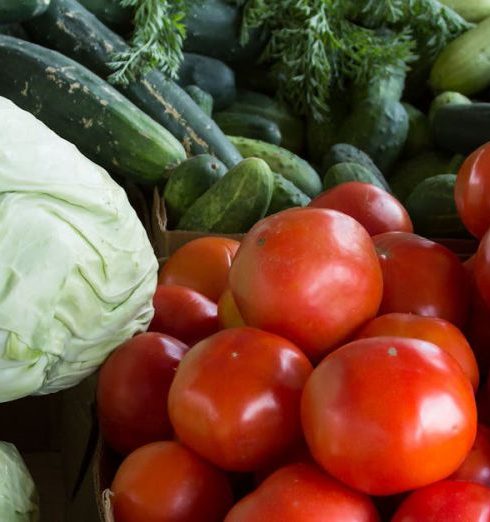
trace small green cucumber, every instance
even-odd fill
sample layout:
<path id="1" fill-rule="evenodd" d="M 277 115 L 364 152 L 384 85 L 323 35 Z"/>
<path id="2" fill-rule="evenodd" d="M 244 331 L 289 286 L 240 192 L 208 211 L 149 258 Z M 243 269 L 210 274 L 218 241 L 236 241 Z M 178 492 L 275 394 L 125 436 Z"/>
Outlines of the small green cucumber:
<path id="1" fill-rule="evenodd" d="M 280 129 L 276 123 L 261 116 L 244 113 L 225 112 L 214 113 L 213 117 L 215 121 L 224 133 L 228 135 L 240 136 L 252 139 L 257 139 L 269 143 L 280 145 L 282 137 Z"/>
<path id="2" fill-rule="evenodd" d="M 273 172 L 274 182 L 271 202 L 267 211 L 266 215 L 273 214 L 292 207 L 305 207 L 310 203 L 311 199 L 291 182 L 289 181 L 281 175 Z"/>
<path id="3" fill-rule="evenodd" d="M 346 162 L 344 163 L 339 163 L 331 167 L 326 173 L 323 182 L 323 186 L 324 190 L 327 190 L 342 183 L 352 181 L 357 181 L 372 184 L 384 190 L 386 190 L 384 186 L 373 173 L 371 170 L 357 163 L 352 163 Z"/>
<path id="4" fill-rule="evenodd" d="M 191 98 L 196 104 L 208 117 L 212 116 L 214 105 L 214 101 L 212 95 L 202 89 L 196 85 L 190 85 L 184 88 L 184 89 Z"/>

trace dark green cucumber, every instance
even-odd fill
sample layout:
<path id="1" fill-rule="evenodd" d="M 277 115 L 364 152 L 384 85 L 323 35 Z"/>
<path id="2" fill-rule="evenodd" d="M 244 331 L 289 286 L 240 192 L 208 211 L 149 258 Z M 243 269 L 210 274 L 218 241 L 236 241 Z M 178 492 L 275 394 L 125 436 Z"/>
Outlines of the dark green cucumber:
<path id="1" fill-rule="evenodd" d="M 3 35 L 11 36 L 25 40 L 29 39 L 27 34 L 23 28 L 21 24 L 0 24 L 0 34 L 5 34 Z"/>
<path id="2" fill-rule="evenodd" d="M 219 60 L 198 54 L 190 53 L 184 53 L 184 59 L 179 71 L 179 77 L 177 83 L 182 86 L 196 85 L 213 96 L 215 110 L 221 110 L 232 104 L 236 96 L 236 88 L 234 71 L 224 63 Z"/>
<path id="3" fill-rule="evenodd" d="M 212 116 L 214 105 L 213 97 L 208 93 L 199 87 L 195 85 L 189 85 L 184 89 L 187 93 L 206 115 L 210 117 Z"/>
<path id="4" fill-rule="evenodd" d="M 442 174 L 425 179 L 415 187 L 406 200 L 405 205 L 414 225 L 415 232 L 426 237 L 439 238 L 453 238 L 468 237 L 468 233 L 458 214 L 454 196 L 454 189 L 457 176 L 453 174 Z"/>
<path id="5" fill-rule="evenodd" d="M 263 159 L 273 171 L 280 174 L 293 183 L 301 190 L 310 197 L 314 197 L 320 193 L 322 189 L 322 185 L 321 180 L 317 172 L 311 167 L 309 163 L 293 153 L 281 147 L 261 141 L 240 137 L 229 136 L 230 141 L 235 145 L 244 157 L 255 157 Z"/>
<path id="6" fill-rule="evenodd" d="M 89 158 L 109 170 L 141 182 L 156 182 L 168 176 L 167 170 L 185 159 L 185 151 L 179 142 L 165 129 L 159 125 L 109 85 L 83 66 L 57 52 L 8 36 L 0 35 L 0 69 L 2 73 L 0 83 L 0 95 L 10 99 L 20 107 L 32 113 L 60 136 L 73 143 Z"/>
<path id="7" fill-rule="evenodd" d="M 445 91 L 436 96 L 432 101 L 429 108 L 429 115 L 428 115 L 430 123 L 432 123 L 436 112 L 441 108 L 450 105 L 471 105 L 472 103 L 471 99 L 458 92 L 449 91 Z"/>
<path id="8" fill-rule="evenodd" d="M 246 113 L 235 113 L 226 111 L 215 113 L 213 117 L 215 121 L 221 129 L 227 135 L 240 136 L 253 139 L 257 139 L 269 143 L 280 145 L 282 137 L 281 132 L 276 123 L 260 116 Z"/>
<path id="9" fill-rule="evenodd" d="M 245 233 L 259 220 L 264 216 L 270 204 L 273 187 L 273 176 L 271 170 L 265 162 L 257 158 L 249 158 L 242 161 L 233 168 L 222 178 L 204 193 L 187 211 L 178 223 L 177 229 L 213 233 Z"/>
<path id="10" fill-rule="evenodd" d="M 122 7 L 120 0 L 78 0 L 78 2 L 91 12 L 102 22 L 107 26 L 118 31 L 124 31 L 130 28 L 133 14 L 133 9 L 129 7 Z"/>
<path id="11" fill-rule="evenodd" d="M 265 215 L 270 215 L 292 207 L 305 207 L 310 203 L 311 199 L 291 182 L 289 181 L 281 175 L 273 172 L 274 180 L 272 196 L 270 204 L 268 209 Z"/>
<path id="12" fill-rule="evenodd" d="M 209 155 L 198 155 L 183 162 L 172 171 L 164 189 L 164 198 L 165 206 L 170 227 L 174 227 L 192 204 L 214 184 L 226 174 L 227 170 L 226 166 L 221 162 L 215 158 Z"/>
<path id="13" fill-rule="evenodd" d="M 400 101 L 404 90 L 406 77 L 406 71 L 400 68 L 391 67 L 385 69 L 383 74 L 374 75 L 366 85 L 354 86 L 352 94 L 352 101 L 354 105 L 365 100 L 371 100 L 375 101 L 383 99 L 391 99 L 395 101 Z"/>
<path id="14" fill-rule="evenodd" d="M 402 155 L 407 158 L 413 157 L 433 147 L 430 125 L 428 117 L 421 111 L 412 105 L 407 103 L 402 103 L 406 111 L 409 118 L 409 129 Z"/>
<path id="15" fill-rule="evenodd" d="M 357 163 L 352 163 L 346 162 L 344 163 L 339 163 L 334 165 L 328 169 L 323 180 L 323 188 L 327 190 L 342 183 L 353 181 L 357 181 L 372 184 L 384 190 L 386 190 L 384 186 L 373 173 L 372 171 L 364 166 Z"/>
<path id="16" fill-rule="evenodd" d="M 26 21 L 39 15 L 46 11 L 49 6 L 50 0 L 0 0 L 0 23 L 14 23 Z"/>
<path id="17" fill-rule="evenodd" d="M 166 79 L 160 72 L 153 70 L 141 80 L 131 82 L 127 87 L 118 87 L 124 95 L 155 120 L 169 130 L 184 146 L 189 155 L 209 153 L 215 156 L 229 167 L 237 163 L 241 158 L 237 151 L 226 138 L 219 128 L 194 102 L 183 89 L 174 82 Z M 95 16 L 74 0 L 53 0 L 48 11 L 34 22 L 27 24 L 28 30 L 35 41 L 47 47 L 53 48 L 71 57 L 105 79 L 112 71 L 108 64 L 116 52 L 126 51 L 128 47 L 124 40 L 100 22 Z"/>

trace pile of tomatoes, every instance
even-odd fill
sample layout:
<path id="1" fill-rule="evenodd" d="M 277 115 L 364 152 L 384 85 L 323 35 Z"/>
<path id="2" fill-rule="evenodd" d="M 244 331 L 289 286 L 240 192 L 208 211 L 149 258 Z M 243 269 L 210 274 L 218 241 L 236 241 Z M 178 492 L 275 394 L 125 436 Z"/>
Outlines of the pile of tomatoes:
<path id="1" fill-rule="evenodd" d="M 490 428 L 490 388 L 487 377 L 490 360 L 490 221 L 490 145 L 469 155 L 458 176 L 455 201 L 464 224 L 480 241 L 477 253 L 464 263 L 445 246 L 412 233 L 407 217 L 391 206 L 378 205 L 375 218 L 358 210 L 370 198 L 356 196 L 355 211 L 333 209 L 324 196 L 305 209 L 291 209 L 268 217 L 257 223 L 239 242 L 223 237 L 203 237 L 188 243 L 175 252 L 162 267 L 154 300 L 155 315 L 148 332 L 139 334 L 119 347 L 101 368 L 97 393 L 98 420 L 106 443 L 124 458 L 111 485 L 115 522 L 373 522 L 383 520 L 398 522 L 482 522 L 490 519 Z"/>

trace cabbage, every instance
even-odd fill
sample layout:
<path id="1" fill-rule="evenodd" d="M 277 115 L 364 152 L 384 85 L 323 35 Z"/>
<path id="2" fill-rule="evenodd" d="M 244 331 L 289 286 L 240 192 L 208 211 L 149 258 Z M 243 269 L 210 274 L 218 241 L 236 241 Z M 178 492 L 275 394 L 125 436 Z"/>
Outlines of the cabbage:
<path id="1" fill-rule="evenodd" d="M 152 297 L 156 287 L 157 261 L 145 231 L 123 191 L 104 170 L 87 159 L 72 145 L 58 136 L 32 115 L 20 109 L 7 99 L 0 97 L 0 403 L 31 394 L 47 394 L 75 385 L 95 370 L 115 347 L 138 332 L 146 329 L 153 314 Z"/>
<path id="2" fill-rule="evenodd" d="M 20 454 L 14 445 L 6 442 L 0 442 L 0 520 L 3 522 L 35 522 L 39 521 L 38 495 L 32 478 Z"/>

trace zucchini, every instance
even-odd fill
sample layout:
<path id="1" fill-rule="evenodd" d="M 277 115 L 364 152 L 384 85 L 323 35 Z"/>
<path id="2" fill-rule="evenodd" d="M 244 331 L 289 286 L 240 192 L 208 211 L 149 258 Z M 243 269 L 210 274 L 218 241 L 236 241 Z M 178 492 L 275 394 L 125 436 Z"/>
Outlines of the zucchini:
<path id="1" fill-rule="evenodd" d="M 490 16 L 490 0 L 438 0 L 443 4 L 454 10 L 463 18 L 470 22 L 479 22 Z"/>
<path id="2" fill-rule="evenodd" d="M 438 56 L 432 68 L 429 82 L 431 87 L 435 92 L 448 91 L 455 91 L 468 96 L 478 93 L 490 85 L 490 17 L 489 17 L 451 42 Z"/>
<path id="3" fill-rule="evenodd" d="M 446 91 L 436 96 L 432 101 L 429 108 L 429 116 L 428 114 L 429 122 L 432 124 L 436 111 L 441 108 L 447 105 L 469 105 L 473 102 L 469 98 L 457 92 Z"/>
<path id="4" fill-rule="evenodd" d="M 238 162 L 241 158 L 237 151 L 226 138 L 219 128 L 193 101 L 175 82 L 166 79 L 160 72 L 153 70 L 143 78 L 118 89 L 137 106 L 172 133 L 184 146 L 189 155 L 209 153 L 221 160 L 229 167 Z M 74 0 L 52 0 L 50 9 L 34 22 L 26 25 L 33 39 L 44 46 L 53 48 L 69 56 L 105 79 L 112 71 L 108 65 L 115 52 L 127 51 L 128 47 L 125 41 L 105 26 L 88 11 Z"/>
<path id="5" fill-rule="evenodd" d="M 314 197 L 320 193 L 322 189 L 322 185 L 321 180 L 317 172 L 304 160 L 290 151 L 275 145 L 257 140 L 240 137 L 229 136 L 230 140 L 238 149 L 245 158 L 254 157 L 263 159 L 273 171 L 280 174 L 293 183 L 301 190 L 310 197 Z"/>
<path id="6" fill-rule="evenodd" d="M 0 68 L 2 72 L 0 83 L 0 95 L 10 99 L 20 107 L 32 113 L 60 136 L 73 143 L 89 158 L 109 170 L 143 183 L 155 183 L 168 176 L 167 170 L 185 159 L 185 151 L 179 142 L 166 130 L 155 122 L 109 85 L 87 69 L 59 53 L 16 38 L 0 35 Z"/>
<path id="7" fill-rule="evenodd" d="M 281 175 L 273 172 L 273 188 L 271 201 L 266 213 L 267 216 L 293 207 L 305 207 L 310 203 L 311 199 L 291 182 L 289 181 Z"/>
<path id="8" fill-rule="evenodd" d="M 120 0 L 78 0 L 78 2 L 91 12 L 103 23 L 114 30 L 121 31 L 127 31 L 131 26 L 133 14 L 133 9 L 129 7 L 122 7 Z"/>
<path id="9" fill-rule="evenodd" d="M 41 14 L 47 10 L 51 0 L 0 0 L 0 23 L 13 23 L 22 22 L 35 17 Z"/>
<path id="10" fill-rule="evenodd" d="M 369 183 L 378 187 L 384 190 L 386 190 L 382 183 L 378 179 L 371 170 L 357 163 L 352 163 L 347 162 L 334 165 L 328 169 L 323 180 L 323 187 L 325 191 L 345 182 L 355 181 Z"/>
<path id="11" fill-rule="evenodd" d="M 246 113 L 220 112 L 214 114 L 214 120 L 225 134 L 260 140 L 280 146 L 282 136 L 279 128 L 276 123 L 260 116 Z"/>
<path id="12" fill-rule="evenodd" d="M 408 103 L 402 103 L 402 104 L 406 111 L 409 119 L 409 129 L 402 155 L 408 158 L 416 156 L 424 151 L 432 148 L 432 140 L 430 127 L 428 117 L 421 111 L 419 109 Z"/>
<path id="13" fill-rule="evenodd" d="M 245 233 L 259 220 L 264 216 L 270 204 L 273 187 L 273 176 L 271 170 L 265 162 L 257 158 L 250 158 L 241 161 L 193 203 L 178 223 L 177 229 L 210 233 Z"/>
<path id="14" fill-rule="evenodd" d="M 187 93 L 200 108 L 207 116 L 211 117 L 213 112 L 213 105 L 214 103 L 213 98 L 210 94 L 203 90 L 199 87 L 195 85 L 189 85 L 184 89 Z"/>

